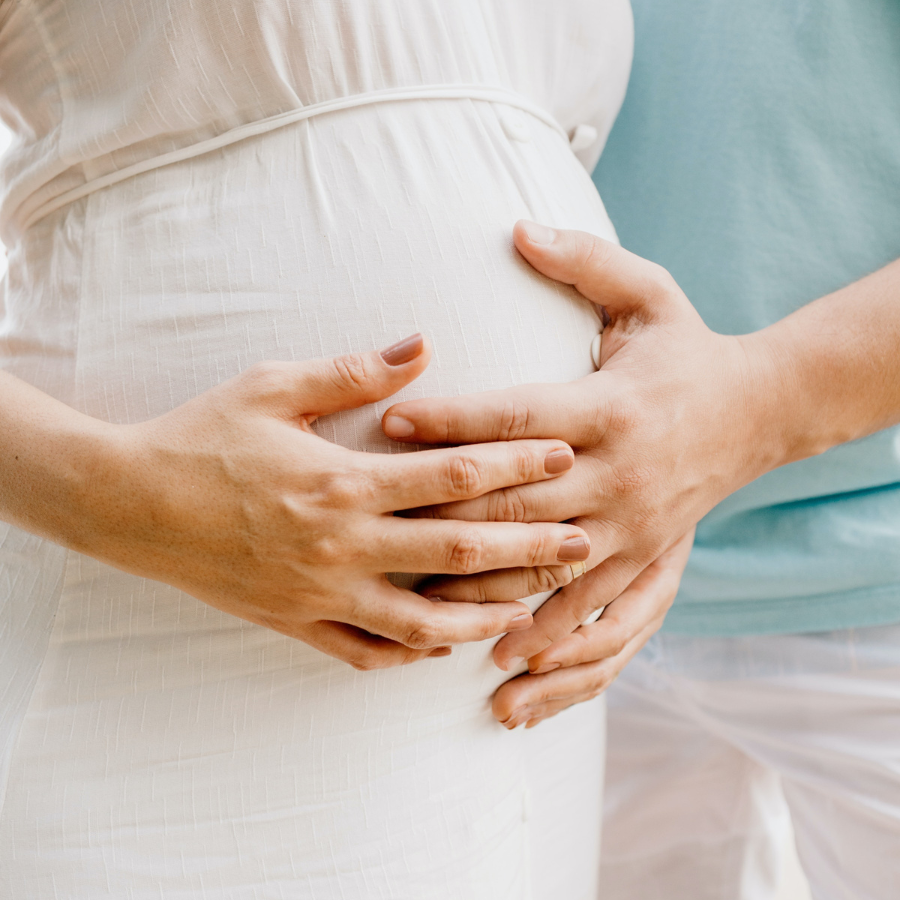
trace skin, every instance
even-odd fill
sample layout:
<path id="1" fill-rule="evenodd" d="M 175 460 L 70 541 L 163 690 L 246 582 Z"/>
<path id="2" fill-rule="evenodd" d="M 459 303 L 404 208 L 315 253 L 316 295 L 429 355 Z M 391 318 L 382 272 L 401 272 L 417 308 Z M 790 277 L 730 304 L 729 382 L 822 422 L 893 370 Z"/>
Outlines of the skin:
<path id="1" fill-rule="evenodd" d="M 537 439 L 392 455 L 355 452 L 320 439 L 310 427 L 318 416 L 371 403 L 395 393 L 423 372 L 431 356 L 427 342 L 419 335 L 388 350 L 299 363 L 263 363 L 154 420 L 134 425 L 112 425 L 79 413 L 8 374 L 0 372 L 0 518 L 124 570 L 176 586 L 216 608 L 303 641 L 362 670 L 408 663 L 430 655 L 446 655 L 454 643 L 482 640 L 530 626 L 531 614 L 522 603 L 435 602 L 390 584 L 385 573 L 397 571 L 469 574 L 493 568 L 556 564 L 559 554 L 585 557 L 590 549 L 583 530 L 571 524 L 444 521 L 417 523 L 392 514 L 410 507 L 474 498 L 503 487 L 553 479 L 573 464 L 572 450 L 562 441 Z"/>
<path id="2" fill-rule="evenodd" d="M 575 467 L 554 483 L 520 486 L 409 513 L 420 517 L 524 522 L 569 520 L 591 536 L 590 572 L 575 582 L 558 568 L 510 569 L 471 576 L 433 579 L 420 590 L 452 600 L 508 600 L 563 586 L 536 614 L 533 628 L 504 637 L 495 647 L 494 662 L 505 671 L 527 658 L 531 674 L 557 662 L 573 671 L 527 675 L 503 686 L 493 707 L 499 719 L 533 722 L 603 689 L 651 633 L 672 600 L 672 579 L 685 565 L 690 529 L 721 500 L 767 471 L 900 423 L 900 260 L 811 304 L 761 331 L 738 337 L 711 332 L 667 271 L 600 238 L 519 221 L 514 230 L 515 246 L 539 273 L 574 286 L 610 318 L 603 335 L 601 371 L 571 384 L 530 385 L 478 395 L 410 401 L 389 408 L 383 418 L 384 433 L 398 440 L 440 444 L 551 437 L 567 441 L 576 451 Z M 608 610 L 588 632 L 580 625 L 601 606 Z M 533 707 L 528 718 L 515 711 Z"/>

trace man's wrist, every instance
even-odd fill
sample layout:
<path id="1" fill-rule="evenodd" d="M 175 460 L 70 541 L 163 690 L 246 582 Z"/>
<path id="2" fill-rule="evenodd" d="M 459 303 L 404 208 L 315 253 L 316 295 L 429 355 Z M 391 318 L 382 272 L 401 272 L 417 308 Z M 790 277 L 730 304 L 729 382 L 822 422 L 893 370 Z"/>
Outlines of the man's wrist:
<path id="1" fill-rule="evenodd" d="M 833 434 L 816 398 L 815 374 L 808 371 L 809 363 L 799 348 L 793 345 L 791 332 L 779 322 L 765 329 L 739 338 L 748 359 L 751 373 L 752 412 L 751 417 L 757 431 L 761 458 L 766 471 L 823 453 L 842 440 L 840 436 Z"/>

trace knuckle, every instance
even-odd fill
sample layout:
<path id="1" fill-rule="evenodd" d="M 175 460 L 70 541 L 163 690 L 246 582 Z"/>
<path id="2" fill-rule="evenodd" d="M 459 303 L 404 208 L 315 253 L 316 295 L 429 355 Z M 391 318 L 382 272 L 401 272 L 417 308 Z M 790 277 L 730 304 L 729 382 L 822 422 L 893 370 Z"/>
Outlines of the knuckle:
<path id="1" fill-rule="evenodd" d="M 564 567 L 554 566 L 537 566 L 529 571 L 530 590 L 534 594 L 555 591 L 571 580 L 571 572 Z"/>
<path id="2" fill-rule="evenodd" d="M 329 472 L 323 473 L 321 491 L 324 496 L 324 500 L 329 508 L 345 509 L 359 507 L 361 493 L 363 486 L 360 479 L 356 478 L 354 473 L 348 470 L 334 470 Z"/>
<path id="3" fill-rule="evenodd" d="M 322 567 L 329 568 L 346 563 L 347 557 L 346 549 L 342 541 L 329 535 L 320 535 L 308 549 L 309 556 Z"/>
<path id="4" fill-rule="evenodd" d="M 506 399 L 500 412 L 497 439 L 501 441 L 511 441 L 523 438 L 528 432 L 530 415 L 527 403 L 520 399 L 515 397 Z"/>
<path id="5" fill-rule="evenodd" d="M 525 565 L 529 567 L 537 567 L 542 561 L 551 555 L 549 551 L 550 540 L 549 536 L 538 526 L 530 526 L 532 532 L 530 538 L 529 544 L 526 549 L 526 554 Z"/>
<path id="6" fill-rule="evenodd" d="M 606 243 L 595 237 L 586 233 L 580 232 L 576 239 L 575 257 L 579 269 L 583 272 L 589 270 L 596 272 L 606 267 L 610 258 L 610 248 Z"/>
<path id="7" fill-rule="evenodd" d="M 373 650 L 366 649 L 356 651 L 348 661 L 352 668 L 358 671 L 371 671 L 381 667 L 381 664 L 377 654 Z"/>
<path id="8" fill-rule="evenodd" d="M 488 502 L 488 510 L 489 520 L 507 522 L 524 523 L 528 521 L 527 507 L 521 493 L 513 488 L 496 492 L 490 495 Z"/>
<path id="9" fill-rule="evenodd" d="M 486 606 L 482 606 L 482 610 L 486 610 L 488 614 L 481 617 L 473 629 L 474 635 L 474 640 L 479 641 L 485 640 L 495 636 L 501 631 L 502 627 L 498 622 L 495 614 Z"/>
<path id="10" fill-rule="evenodd" d="M 513 477 L 517 483 L 529 483 L 534 476 L 536 469 L 543 469 L 543 465 L 538 465 L 533 452 L 517 444 L 511 444 L 509 448 L 512 454 L 511 463 Z"/>
<path id="11" fill-rule="evenodd" d="M 285 363 L 267 360 L 255 363 L 241 373 L 240 379 L 248 390 L 256 396 L 266 397 L 283 390 L 285 382 Z"/>
<path id="12" fill-rule="evenodd" d="M 362 354 L 352 353 L 331 358 L 331 363 L 336 381 L 343 387 L 350 390 L 356 391 L 367 386 L 370 381 L 369 371 L 366 359 Z"/>
<path id="13" fill-rule="evenodd" d="M 451 459 L 447 474 L 449 491 L 454 497 L 465 498 L 479 495 L 482 491 L 486 478 L 482 463 L 471 456 L 465 455 L 460 455 Z"/>
<path id="14" fill-rule="evenodd" d="M 442 643 L 443 637 L 441 630 L 437 623 L 429 617 L 410 623 L 404 641 L 407 647 L 415 649 L 428 649 Z"/>
<path id="15" fill-rule="evenodd" d="M 448 569 L 455 574 L 466 575 L 475 573 L 482 569 L 486 551 L 482 536 L 476 529 L 465 529 L 459 533 L 451 545 L 448 562 Z"/>
<path id="16" fill-rule="evenodd" d="M 617 470 L 614 475 L 613 492 L 620 500 L 632 500 L 643 493 L 648 481 L 647 473 L 635 465 L 630 465 Z"/>

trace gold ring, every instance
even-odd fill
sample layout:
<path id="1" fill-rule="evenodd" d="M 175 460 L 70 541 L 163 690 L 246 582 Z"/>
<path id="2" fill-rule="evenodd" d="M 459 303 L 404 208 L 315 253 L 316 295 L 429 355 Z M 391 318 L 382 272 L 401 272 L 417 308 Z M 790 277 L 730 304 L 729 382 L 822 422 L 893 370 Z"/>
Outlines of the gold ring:
<path id="1" fill-rule="evenodd" d="M 569 566 L 572 573 L 572 579 L 573 581 L 587 572 L 587 566 L 585 561 L 579 561 Z"/>

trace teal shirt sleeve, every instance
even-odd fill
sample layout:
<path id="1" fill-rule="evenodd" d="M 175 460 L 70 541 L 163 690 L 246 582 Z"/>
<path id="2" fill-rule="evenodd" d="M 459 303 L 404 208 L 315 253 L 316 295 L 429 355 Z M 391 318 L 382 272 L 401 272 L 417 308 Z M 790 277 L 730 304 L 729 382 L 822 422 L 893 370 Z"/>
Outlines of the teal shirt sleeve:
<path id="1" fill-rule="evenodd" d="M 669 268 L 711 328 L 724 333 L 752 332 L 900 257 L 900 3 L 890 0 L 749 0 L 741 4 L 726 0 L 635 0 L 635 60 L 627 98 L 594 176 L 624 246 Z M 681 590 L 664 627 L 674 632 L 719 635 L 825 630 L 900 621 L 900 429 L 892 429 L 767 474 L 723 502 L 702 521 Z"/>

